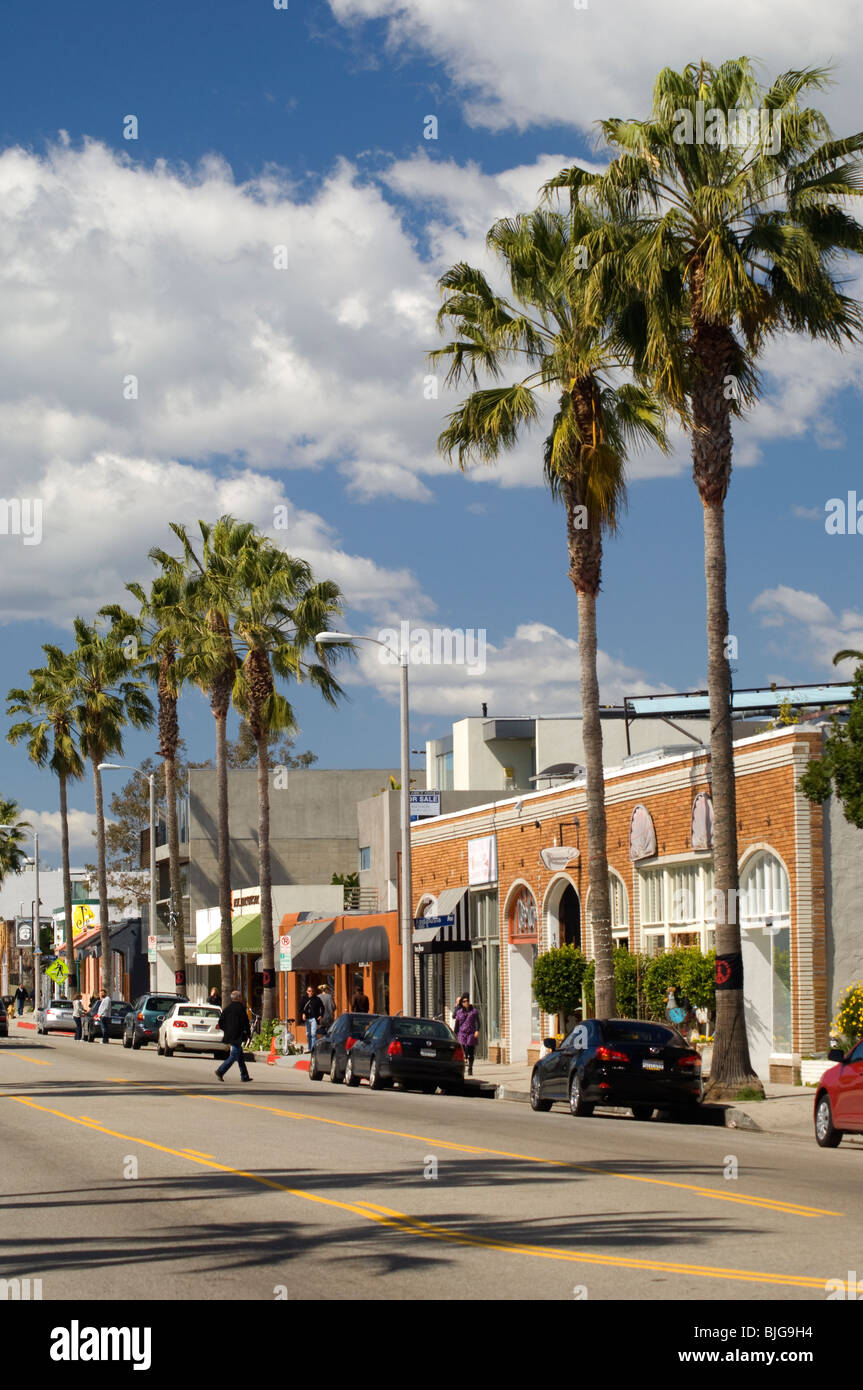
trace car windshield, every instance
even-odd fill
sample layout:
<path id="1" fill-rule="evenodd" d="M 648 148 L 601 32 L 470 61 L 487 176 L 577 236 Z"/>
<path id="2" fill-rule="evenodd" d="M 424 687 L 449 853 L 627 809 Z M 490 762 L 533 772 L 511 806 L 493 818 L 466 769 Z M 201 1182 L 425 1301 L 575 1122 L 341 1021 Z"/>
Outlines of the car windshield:
<path id="1" fill-rule="evenodd" d="M 220 1015 L 220 1010 L 212 1007 L 204 1006 L 196 1006 L 191 1005 L 179 1007 L 177 1011 L 177 1017 L 200 1017 L 217 1019 Z"/>
<path id="2" fill-rule="evenodd" d="M 348 1016 L 348 1027 L 350 1035 L 356 1038 L 361 1038 L 365 1036 L 369 1028 L 376 1019 L 377 1015 L 363 1014 L 352 1014 Z"/>
<path id="3" fill-rule="evenodd" d="M 177 1002 L 176 998 L 168 997 L 151 997 L 148 1001 L 146 1007 L 149 1011 L 162 1012 L 166 1012 Z"/>
<path id="4" fill-rule="evenodd" d="M 608 1042 L 624 1042 L 654 1046 L 685 1046 L 680 1035 L 663 1026 L 648 1023 L 613 1020 L 603 1023 L 602 1027 L 604 1040 Z"/>
<path id="5" fill-rule="evenodd" d="M 398 1018 L 393 1018 L 393 1032 L 396 1037 L 403 1038 L 427 1038 L 450 1039 L 454 1036 L 448 1027 L 439 1021 L 414 1018 Z"/>

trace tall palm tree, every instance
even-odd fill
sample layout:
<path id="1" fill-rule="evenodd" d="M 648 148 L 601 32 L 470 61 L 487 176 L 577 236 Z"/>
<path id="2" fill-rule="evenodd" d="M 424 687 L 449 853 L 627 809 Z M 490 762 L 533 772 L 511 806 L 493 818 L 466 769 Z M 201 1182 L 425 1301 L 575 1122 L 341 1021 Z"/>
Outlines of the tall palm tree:
<path id="1" fill-rule="evenodd" d="M 0 885 L 6 876 L 19 873 L 27 861 L 27 851 L 24 836 L 30 829 L 29 823 L 20 821 L 17 818 L 20 809 L 14 800 L 5 798 L 0 795 L 0 827 L 5 828 L 0 835 Z"/>
<path id="2" fill-rule="evenodd" d="M 70 863 L 67 790 L 69 780 L 80 780 L 84 774 L 84 764 L 78 747 L 75 720 L 74 665 L 70 656 L 55 645 L 45 644 L 42 649 L 48 659 L 45 667 L 30 670 L 31 686 L 27 689 L 14 689 L 9 692 L 7 714 L 27 716 L 10 728 L 7 737 L 12 744 L 26 739 L 29 759 L 40 767 L 48 766 L 58 779 L 59 789 L 66 964 L 71 982 L 76 979 L 72 917 L 72 893 Z"/>
<path id="3" fill-rule="evenodd" d="M 127 584 L 126 588 L 140 604 L 140 614 L 134 618 L 117 605 L 108 606 L 100 611 L 122 627 L 124 634 L 138 634 L 143 644 L 142 670 L 156 687 L 158 712 L 159 750 L 164 769 L 166 819 L 169 853 L 169 873 L 171 900 L 171 920 L 176 988 L 184 992 L 186 983 L 185 930 L 177 809 L 178 780 L 177 767 L 179 740 L 178 702 L 182 681 L 178 659 L 181 642 L 190 636 L 190 614 L 184 603 L 184 579 L 182 567 L 162 551 L 151 551 L 151 557 L 163 567 L 148 590 L 136 582 Z"/>
<path id="4" fill-rule="evenodd" d="M 70 657 L 73 664 L 72 687 L 75 699 L 73 718 L 78 731 L 81 754 L 92 764 L 97 826 L 97 869 L 102 955 L 101 975 L 103 988 L 110 990 L 110 940 L 108 912 L 105 821 L 100 763 L 110 754 L 123 755 L 123 732 L 128 725 L 138 728 L 150 727 L 154 717 L 153 707 L 146 693 L 144 680 L 135 673 L 134 659 L 127 654 L 121 626 L 113 625 L 106 630 L 77 616 L 73 624 L 76 646 Z"/>
<path id="5" fill-rule="evenodd" d="M 216 728 L 217 812 L 217 853 L 219 880 L 221 987 L 223 1001 L 227 1002 L 234 987 L 231 911 L 231 867 L 228 790 L 227 719 L 240 662 L 233 647 L 232 623 L 236 597 L 234 588 L 236 567 L 243 550 L 256 544 L 255 526 L 224 515 L 214 524 L 199 521 L 201 547 L 198 555 L 185 527 L 171 522 L 171 528 L 183 544 L 183 556 L 180 562 L 153 550 L 153 559 L 184 565 L 187 577 L 184 599 L 188 625 L 181 641 L 180 676 L 199 686 L 209 697 Z"/>
<path id="6" fill-rule="evenodd" d="M 341 593 L 332 581 L 315 582 L 309 564 L 290 556 L 262 537 L 255 544 L 242 547 L 232 583 L 234 640 L 241 663 L 234 689 L 235 704 L 248 721 L 257 752 L 259 884 L 261 897 L 262 964 L 264 979 L 262 1017 L 265 1021 L 277 1016 L 274 949 L 270 839 L 270 770 L 269 747 L 273 734 L 297 730 L 293 708 L 276 689 L 276 680 L 308 680 L 331 706 L 342 692 L 328 666 L 332 653 L 347 644 L 316 648 L 313 636 L 329 627 L 341 613 Z"/>
<path id="7" fill-rule="evenodd" d="M 444 301 L 438 317 L 442 330 L 453 324 L 457 338 L 429 356 L 433 361 L 451 359 L 447 383 L 469 380 L 475 389 L 449 418 L 438 447 L 464 470 L 472 461 L 491 462 L 516 443 L 524 429 L 539 421 L 542 395 L 556 389 L 560 402 L 544 447 L 545 479 L 565 510 L 570 579 L 576 591 L 588 813 L 588 867 L 598 1016 L 615 1016 L 615 1000 L 599 691 L 596 667 L 596 603 L 601 581 L 603 535 L 615 533 L 625 501 L 625 462 L 629 448 L 649 443 L 665 448 L 661 414 L 649 390 L 616 379 L 627 360 L 625 321 L 612 322 L 602 307 L 588 309 L 591 270 L 610 242 L 617 245 L 619 230 L 572 199 L 569 215 L 546 209 L 495 223 L 486 239 L 508 275 L 512 298 L 497 295 L 481 271 L 459 263 L 440 279 Z M 531 370 L 512 385 L 479 387 L 478 372 L 499 379 L 506 364 L 521 359 Z M 629 311 L 638 319 L 638 305 L 632 304 Z"/>
<path id="8" fill-rule="evenodd" d="M 633 246 L 607 258 L 593 285 L 596 294 L 641 291 L 648 307 L 639 368 L 669 404 L 678 409 L 690 428 L 694 479 L 703 508 L 712 783 L 715 805 L 714 859 L 717 900 L 717 1014 L 711 1081 L 713 1094 L 759 1082 L 752 1074 L 745 1025 L 740 928 L 736 908 L 739 888 L 726 583 L 725 504 L 732 464 L 732 418 L 757 397 L 756 358 L 766 342 L 784 331 L 803 332 L 836 345 L 858 340 L 863 323 L 858 305 L 842 292 L 835 264 L 847 253 L 863 252 L 863 229 L 844 208 L 848 198 L 863 193 L 860 154 L 863 134 L 835 139 L 822 113 L 801 103 L 810 91 L 826 86 L 826 69 L 790 70 L 762 89 L 747 57 L 714 66 L 704 62 L 659 74 L 648 120 L 605 119 L 599 126 L 615 157 L 602 175 L 576 167 L 561 171 L 548 188 L 569 187 L 575 197 L 591 191 L 621 224 L 635 222 L 639 234 Z M 737 113 L 749 110 L 757 117 L 743 133 Z"/>

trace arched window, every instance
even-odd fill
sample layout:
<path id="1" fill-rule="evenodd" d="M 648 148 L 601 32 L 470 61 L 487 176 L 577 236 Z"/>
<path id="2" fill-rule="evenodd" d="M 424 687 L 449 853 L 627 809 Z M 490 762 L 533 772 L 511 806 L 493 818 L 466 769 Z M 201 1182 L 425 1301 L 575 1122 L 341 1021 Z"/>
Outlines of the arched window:
<path id="1" fill-rule="evenodd" d="M 509 915 L 509 929 L 510 941 L 514 944 L 538 942 L 538 915 L 536 901 L 528 887 L 522 887 L 513 900 Z"/>
<path id="2" fill-rule="evenodd" d="M 790 891 L 788 875 L 780 860 L 768 850 L 762 850 L 751 857 L 746 863 L 740 877 L 740 916 L 751 922 L 766 921 L 790 916 Z"/>

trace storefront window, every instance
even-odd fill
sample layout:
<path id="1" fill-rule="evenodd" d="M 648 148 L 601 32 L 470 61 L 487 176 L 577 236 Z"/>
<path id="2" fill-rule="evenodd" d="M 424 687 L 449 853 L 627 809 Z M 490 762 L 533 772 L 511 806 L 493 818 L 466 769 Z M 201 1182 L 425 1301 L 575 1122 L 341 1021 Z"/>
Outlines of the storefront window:
<path id="1" fill-rule="evenodd" d="M 480 1035 L 477 1052 L 480 1057 L 487 1057 L 489 1040 L 499 1040 L 501 1027 L 500 1004 L 500 947 L 498 917 L 498 894 L 495 890 L 471 894 L 470 909 L 470 921 L 472 981 L 471 994 L 480 1014 Z"/>

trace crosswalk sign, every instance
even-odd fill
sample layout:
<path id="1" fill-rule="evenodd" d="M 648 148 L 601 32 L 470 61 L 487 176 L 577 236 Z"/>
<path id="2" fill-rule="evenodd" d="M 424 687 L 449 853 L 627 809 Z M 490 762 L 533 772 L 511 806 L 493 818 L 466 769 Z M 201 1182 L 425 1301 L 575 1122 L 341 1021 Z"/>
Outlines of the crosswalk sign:
<path id="1" fill-rule="evenodd" d="M 59 958 L 47 967 L 44 973 L 59 985 L 69 974 L 68 964 L 63 960 Z"/>

